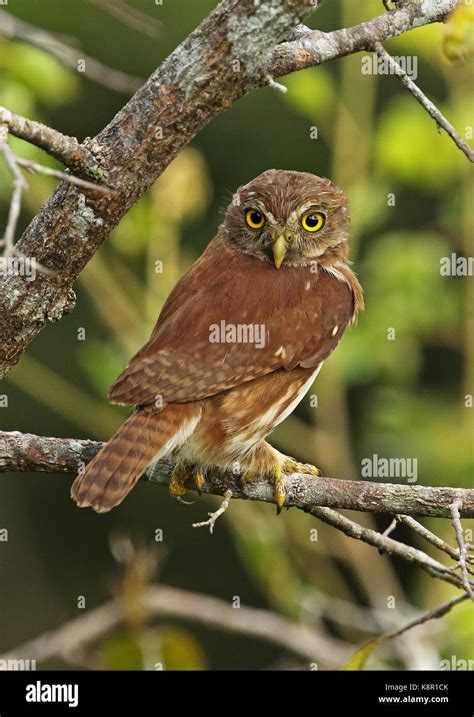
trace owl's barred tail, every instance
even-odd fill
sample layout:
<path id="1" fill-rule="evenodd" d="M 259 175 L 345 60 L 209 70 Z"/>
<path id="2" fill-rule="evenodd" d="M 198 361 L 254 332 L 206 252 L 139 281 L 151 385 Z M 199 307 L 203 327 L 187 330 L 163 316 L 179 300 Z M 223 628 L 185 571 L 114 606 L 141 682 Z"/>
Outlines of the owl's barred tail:
<path id="1" fill-rule="evenodd" d="M 83 472 L 77 476 L 71 488 L 71 497 L 79 507 L 91 507 L 97 512 L 102 513 L 110 510 L 121 503 L 135 485 L 150 463 L 178 445 L 177 437 L 183 435 L 186 427 L 194 417 L 196 409 L 192 404 L 170 404 L 160 412 L 139 409 L 125 421 L 103 449 L 96 455 Z"/>

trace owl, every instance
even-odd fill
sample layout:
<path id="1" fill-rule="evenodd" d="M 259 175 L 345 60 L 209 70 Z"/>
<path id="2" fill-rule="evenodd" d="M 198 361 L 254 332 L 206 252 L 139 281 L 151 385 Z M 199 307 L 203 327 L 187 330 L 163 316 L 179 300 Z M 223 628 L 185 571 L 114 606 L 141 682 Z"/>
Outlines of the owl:
<path id="1" fill-rule="evenodd" d="M 267 435 L 292 412 L 312 385 L 323 364 L 363 305 L 363 291 L 348 262 L 349 216 L 345 194 L 328 179 L 297 171 L 268 170 L 237 190 L 214 239 L 176 285 L 166 301 L 148 342 L 137 352 L 109 391 L 110 402 L 135 406 L 134 412 L 75 480 L 70 494 L 78 506 L 104 513 L 121 503 L 150 464 L 169 456 L 176 461 L 170 482 L 170 493 L 179 500 L 184 494 L 188 479 L 199 489 L 205 482 L 207 472 L 217 466 L 250 481 L 261 474 L 271 482 L 278 512 L 285 503 L 285 473 L 302 472 L 317 476 L 320 470 L 280 453 L 265 440 Z"/>

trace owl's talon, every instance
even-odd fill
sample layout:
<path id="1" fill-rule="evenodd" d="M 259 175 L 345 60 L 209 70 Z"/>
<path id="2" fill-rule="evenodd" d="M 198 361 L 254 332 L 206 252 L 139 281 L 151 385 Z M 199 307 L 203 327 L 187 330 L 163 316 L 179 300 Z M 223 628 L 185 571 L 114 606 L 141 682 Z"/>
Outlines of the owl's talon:
<path id="1" fill-rule="evenodd" d="M 189 477 L 193 479 L 198 494 L 201 495 L 201 489 L 205 482 L 204 474 L 201 470 L 186 463 L 178 463 L 172 471 L 169 487 L 170 495 L 179 503 L 185 505 L 192 505 L 196 501 L 185 501 L 182 497 L 186 492 L 186 488 L 185 484 Z"/>
<path id="2" fill-rule="evenodd" d="M 274 486 L 275 490 L 274 497 L 275 497 L 277 516 L 281 513 L 286 501 L 286 496 L 285 479 L 284 474 L 299 473 L 307 475 L 311 475 L 317 477 L 321 475 L 321 471 L 316 467 L 310 464 L 303 464 L 290 457 L 288 457 L 283 460 L 282 464 L 274 468 L 270 475 L 270 479 Z"/>
<path id="3" fill-rule="evenodd" d="M 273 470 L 270 475 L 270 479 L 274 486 L 274 495 L 276 506 L 276 510 L 278 516 L 281 512 L 283 507 L 286 499 L 286 494 L 284 472 L 282 467 L 278 465 Z"/>
<path id="4" fill-rule="evenodd" d="M 205 483 L 205 479 L 204 475 L 201 470 L 196 470 L 193 475 L 194 481 L 196 488 L 197 491 L 200 497 L 202 494 L 202 489 Z"/>

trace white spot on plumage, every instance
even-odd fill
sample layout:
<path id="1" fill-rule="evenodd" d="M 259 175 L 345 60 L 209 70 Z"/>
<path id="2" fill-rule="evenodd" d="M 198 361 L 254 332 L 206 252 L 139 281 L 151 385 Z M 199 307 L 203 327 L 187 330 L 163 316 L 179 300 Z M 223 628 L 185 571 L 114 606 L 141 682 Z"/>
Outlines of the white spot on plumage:
<path id="1" fill-rule="evenodd" d="M 280 346 L 274 354 L 275 357 L 282 356 L 280 357 L 284 360 L 286 357 L 286 350 L 284 346 Z"/>

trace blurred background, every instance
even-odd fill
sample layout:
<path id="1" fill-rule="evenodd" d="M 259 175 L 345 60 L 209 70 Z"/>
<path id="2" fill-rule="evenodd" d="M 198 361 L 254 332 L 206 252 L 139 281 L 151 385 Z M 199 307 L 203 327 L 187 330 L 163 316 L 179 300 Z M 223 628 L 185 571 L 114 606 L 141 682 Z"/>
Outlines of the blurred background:
<path id="1" fill-rule="evenodd" d="M 441 276 L 440 258 L 472 255 L 473 189 L 470 163 L 393 76 L 363 73 L 361 53 L 283 79 L 287 95 L 266 88 L 249 94 L 202 132 L 127 215 L 79 279 L 75 312 L 43 331 L 0 387 L 9 404 L 0 410 L 0 428 L 47 435 L 107 440 L 129 412 L 106 402 L 107 389 L 149 334 L 169 290 L 215 233 L 232 190 L 269 167 L 295 169 L 329 177 L 343 187 L 351 200 L 353 265 L 365 289 L 367 309 L 326 364 L 310 394 L 270 439 L 280 450 L 322 467 L 325 475 L 359 479 L 362 459 L 370 456 L 418 458 L 418 483 L 429 485 L 473 486 L 473 411 L 465 397 L 473 394 L 474 350 L 473 278 Z M 78 510 L 68 498 L 72 477 L 36 474 L 0 475 L 0 527 L 8 529 L 8 541 L 0 544 L 0 651 L 8 650 L 118 596 L 126 607 L 124 624 L 96 640 L 79 660 L 50 659 L 42 667 L 147 668 L 158 663 L 169 669 L 309 669 L 341 666 L 335 654 L 306 659 L 291 647 L 187 619 L 136 614 L 137 597 L 149 581 L 260 609 L 305 625 L 352 651 L 372 636 L 401 625 L 455 595 L 455 590 L 406 563 L 393 560 L 298 511 L 285 511 L 278 519 L 272 506 L 234 501 L 213 534 L 191 527 L 219 502 L 203 497 L 187 508 L 173 503 L 164 487 L 141 483 L 120 507 L 105 516 Z M 4 10 L 21 21 L 54 34 L 77 52 L 137 78 L 145 78 L 215 6 L 214 0 L 128 1 L 127 6 L 156 20 L 140 24 L 140 15 L 116 13 L 123 4 L 94 0 L 59 0 L 11 0 Z M 27 42 L 5 36 L 6 18 L 0 14 L 0 105 L 82 139 L 96 134 L 126 102 L 128 93 L 107 87 Z M 392 55 L 417 57 L 418 82 L 464 137 L 472 122 L 472 74 L 462 56 L 470 53 L 438 25 L 419 29 L 385 44 Z M 439 669 L 441 659 L 474 659 L 474 610 L 466 602 L 442 620 L 419 628 L 374 653 L 367 666 L 377 669 Z M 384 11 L 380 0 L 327 2 L 308 24 L 324 31 L 355 24 Z M 24 195 L 20 230 L 26 226 L 55 187 L 55 179 L 28 175 L 29 191 Z M 11 179 L 0 163 L 0 226 L 5 224 L 11 193 Z M 42 151 L 12 137 L 11 144 L 19 155 L 58 168 Z M 449 542 L 455 543 L 449 519 L 421 521 Z M 350 516 L 381 531 L 388 527 L 390 517 Z M 432 552 L 416 535 L 399 526 L 393 535 Z"/>

